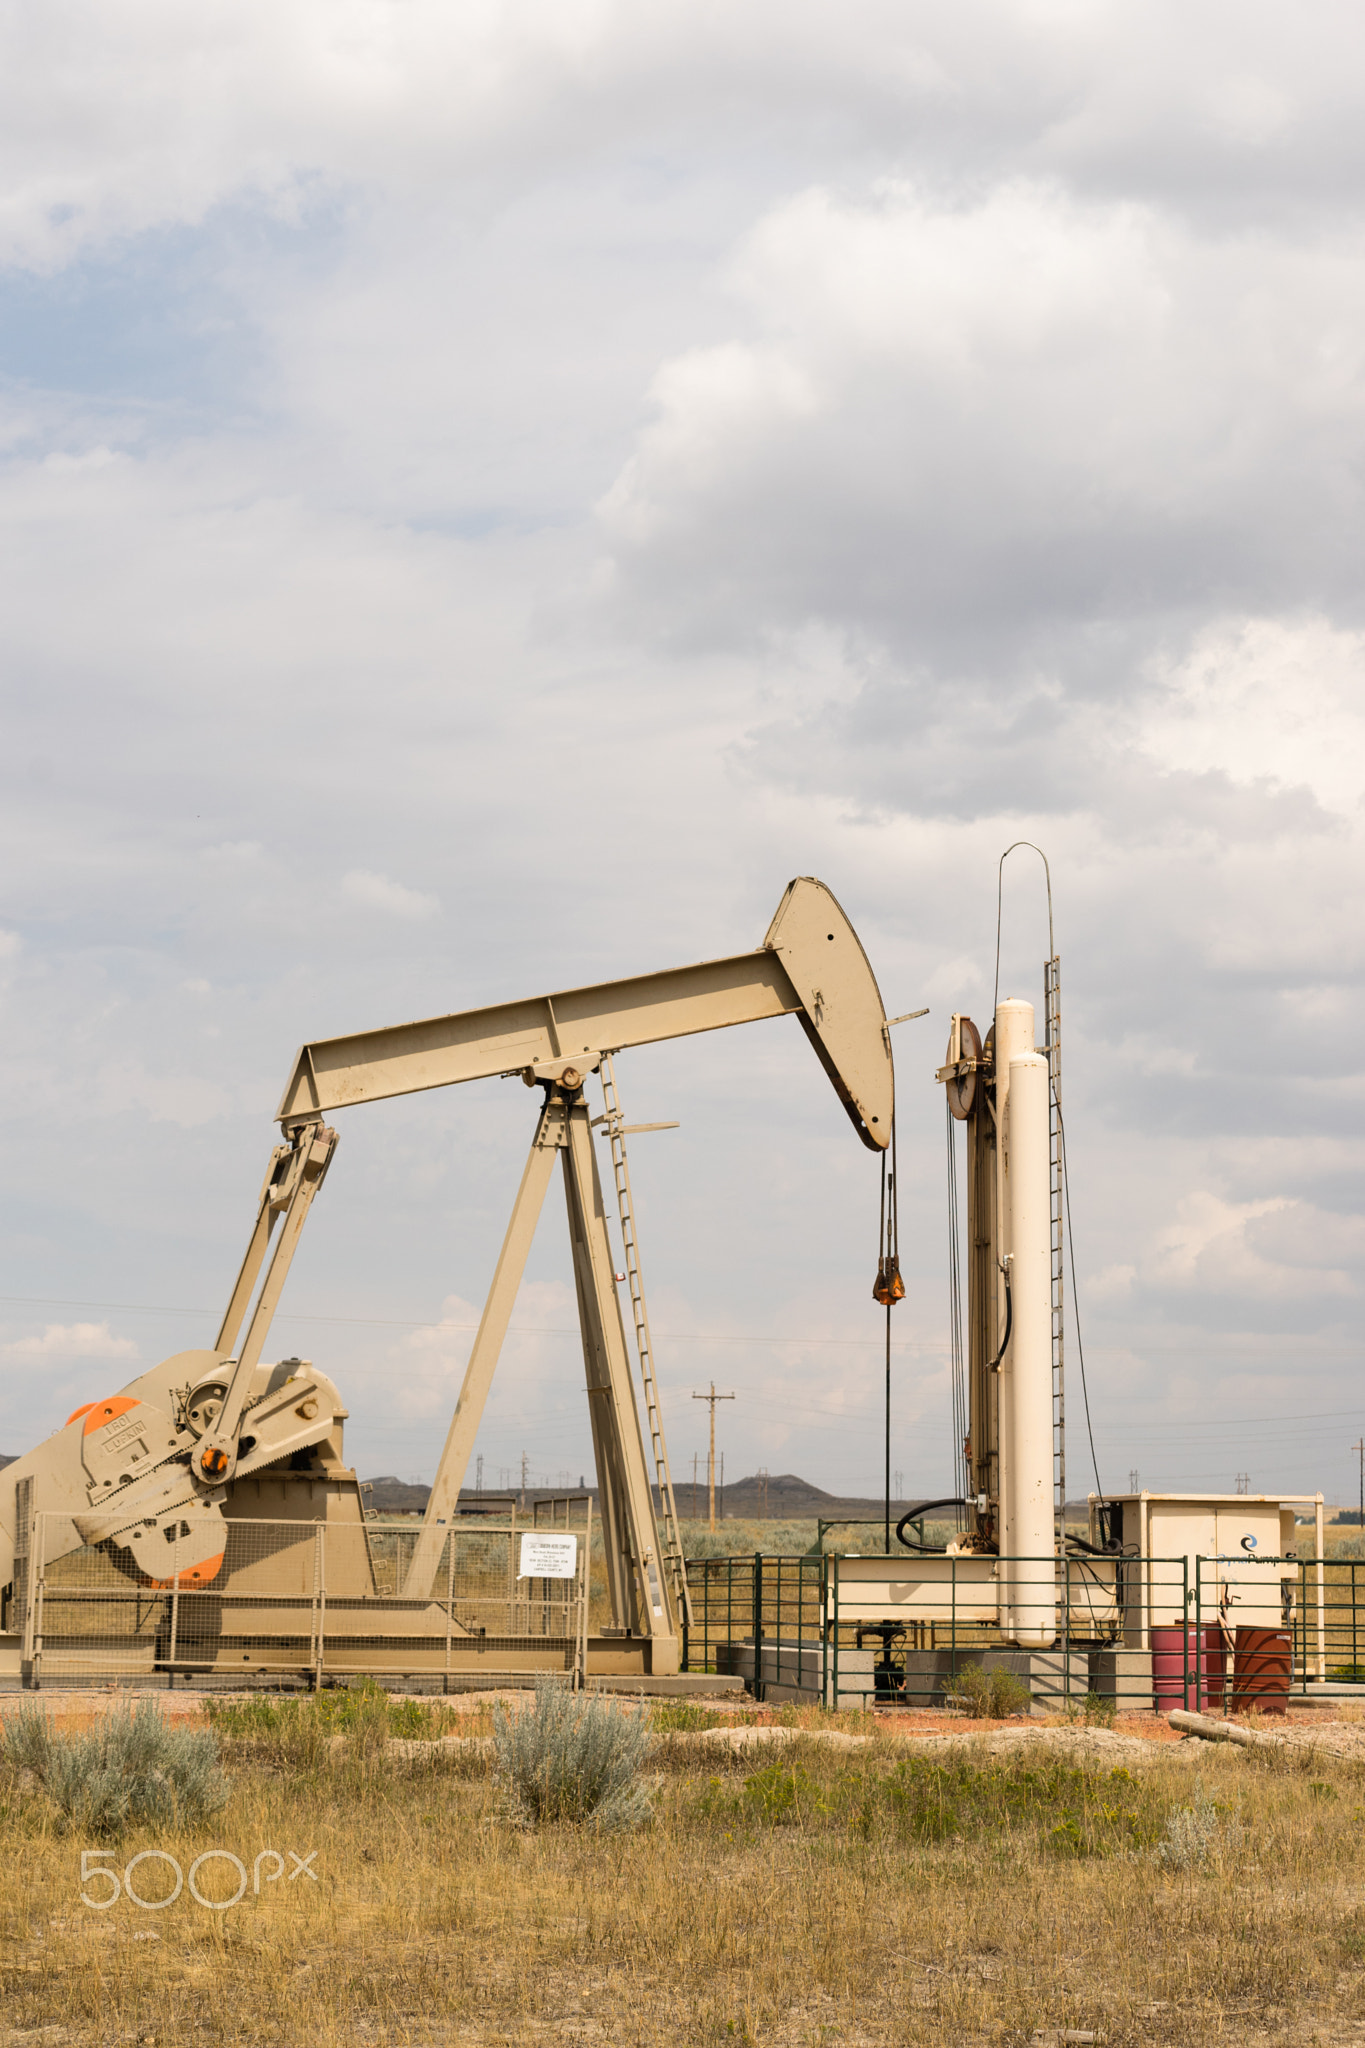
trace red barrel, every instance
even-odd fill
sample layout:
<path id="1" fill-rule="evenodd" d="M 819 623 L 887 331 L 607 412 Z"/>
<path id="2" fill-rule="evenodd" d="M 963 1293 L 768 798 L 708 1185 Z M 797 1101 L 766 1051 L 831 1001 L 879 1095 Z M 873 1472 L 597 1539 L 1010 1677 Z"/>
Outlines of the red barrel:
<path id="1" fill-rule="evenodd" d="M 1260 1627 L 1240 1626 L 1236 1630 L 1232 1686 L 1228 1706 L 1231 1712 L 1255 1711 L 1281 1715 L 1286 1713 L 1293 1668 L 1291 1631 Z"/>
<path id="2" fill-rule="evenodd" d="M 1219 1628 L 1204 1628 L 1203 1642 L 1199 1642 L 1199 1631 L 1190 1621 L 1185 1628 L 1153 1628 L 1152 1633 L 1152 1688 L 1158 1714 L 1171 1714 L 1179 1706 L 1202 1707 L 1212 1691 L 1214 1644 L 1209 1638 L 1218 1637 L 1218 1692 L 1222 1693 L 1224 1654 Z M 1185 1682 L 1189 1679 L 1189 1698 L 1185 1698 Z"/>
<path id="3" fill-rule="evenodd" d="M 1217 1623 L 1205 1624 L 1205 1660 L 1207 1675 L 1207 1691 L 1200 1703 L 1220 1709 L 1224 1706 L 1227 1669 L 1227 1648 L 1223 1628 Z"/>

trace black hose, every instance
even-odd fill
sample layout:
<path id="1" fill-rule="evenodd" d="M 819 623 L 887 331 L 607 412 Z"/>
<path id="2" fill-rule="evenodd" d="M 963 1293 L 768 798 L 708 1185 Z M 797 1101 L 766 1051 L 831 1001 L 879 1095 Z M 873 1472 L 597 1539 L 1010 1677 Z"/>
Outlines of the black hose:
<path id="1" fill-rule="evenodd" d="M 997 1370 L 1010 1342 L 1012 1331 L 1012 1296 L 1009 1260 L 1003 1262 L 1006 1310 L 1005 1332 L 1000 1347 L 995 1358 L 991 1360 L 986 1370 L 990 1372 Z"/>
<path id="2" fill-rule="evenodd" d="M 1067 1544 L 1089 1555 L 1105 1558 L 1135 1558 L 1141 1555 L 1139 1546 L 1129 1545 L 1111 1541 L 1108 1545 L 1094 1545 L 1076 1535 L 1068 1533 L 1065 1539 Z"/>
<path id="3" fill-rule="evenodd" d="M 897 1524 L 896 1534 L 899 1542 L 909 1550 L 921 1554 L 942 1554 L 941 1548 L 916 1543 L 906 1537 L 904 1531 L 909 1523 L 920 1518 L 932 1509 L 946 1507 L 967 1507 L 973 1504 L 971 1500 L 961 1497 L 946 1497 L 921 1503 L 906 1512 Z"/>

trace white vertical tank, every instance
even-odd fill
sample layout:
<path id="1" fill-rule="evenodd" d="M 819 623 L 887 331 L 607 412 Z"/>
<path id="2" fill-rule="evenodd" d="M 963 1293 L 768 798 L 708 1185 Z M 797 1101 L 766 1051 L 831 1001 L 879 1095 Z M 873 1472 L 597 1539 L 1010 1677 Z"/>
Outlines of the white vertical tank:
<path id="1" fill-rule="evenodd" d="M 1000 1411 L 1008 1416 L 1009 1471 L 1002 1550 L 1012 1557 L 1036 1560 L 1011 1572 L 1009 1632 L 1023 1646 L 1051 1645 L 1056 1633 L 1053 1486 L 1052 1319 L 1049 1075 L 1047 1059 L 1028 1048 L 1010 1057 L 1005 1172 L 1012 1301 L 1012 1335 L 1001 1366 Z"/>
<path id="2" fill-rule="evenodd" d="M 997 1197 L 996 1244 L 1002 1261 L 1012 1250 L 1010 1107 L 1011 1069 L 1014 1060 L 1033 1055 L 1035 1022 L 1033 1005 L 1021 999 L 1007 998 L 996 1006 L 994 1025 L 995 1102 L 997 1130 Z M 1013 1416 L 1007 1373 L 1013 1345 L 1003 1355 L 998 1390 L 998 1457 L 999 1491 L 997 1524 L 1001 1554 L 1014 1554 L 1014 1546 L 1006 1540 L 1006 1532 L 1012 1525 L 1012 1491 L 1014 1467 Z M 1012 1577 L 1008 1565 L 1000 1569 L 1001 1626 L 1010 1633 L 1014 1627 Z M 999 1287 L 1000 1321 L 994 1337 L 997 1351 L 1004 1336 L 1004 1286 Z"/>

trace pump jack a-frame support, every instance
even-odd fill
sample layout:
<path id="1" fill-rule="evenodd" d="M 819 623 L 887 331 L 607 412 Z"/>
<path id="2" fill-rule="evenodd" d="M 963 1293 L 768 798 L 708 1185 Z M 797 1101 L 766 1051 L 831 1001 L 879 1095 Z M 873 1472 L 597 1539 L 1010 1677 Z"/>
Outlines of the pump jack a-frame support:
<path id="1" fill-rule="evenodd" d="M 665 1642 L 680 1632 L 659 1554 L 656 1516 L 632 1383 L 626 1330 L 616 1285 L 601 1184 L 592 1144 L 588 1106 L 580 1090 L 569 1098 L 556 1088 L 547 1092 L 430 1497 L 426 1517 L 404 1581 L 404 1597 L 428 1597 L 441 1554 L 447 1522 L 453 1518 L 514 1301 L 557 1156 L 562 1162 L 612 1611 L 615 1625 L 625 1633 L 652 1639 L 654 1672 L 667 1668 Z"/>
<path id="2" fill-rule="evenodd" d="M 678 1670 L 680 1617 L 659 1553 L 657 1524 L 584 1089 L 587 1076 L 620 1049 L 786 1014 L 797 1015 L 863 1143 L 877 1151 L 889 1144 L 895 1098 L 890 1037 L 877 984 L 857 936 L 829 889 L 811 877 L 791 882 L 759 950 L 679 969 L 305 1045 L 297 1057 L 277 1115 L 286 1142 L 271 1155 L 252 1238 L 217 1339 L 218 1360 L 197 1409 L 209 1419 L 195 1449 L 192 1472 L 198 1490 L 229 1487 L 242 1448 L 241 1426 L 252 1378 L 309 1207 L 338 1142 L 324 1115 L 367 1101 L 498 1075 L 543 1088 L 544 1102 L 403 1590 L 405 1599 L 429 1596 L 555 1161 L 562 1157 L 614 1631 L 645 1646 L 653 1675 Z M 283 1219 L 237 1357 L 230 1357 L 281 1215 Z"/>

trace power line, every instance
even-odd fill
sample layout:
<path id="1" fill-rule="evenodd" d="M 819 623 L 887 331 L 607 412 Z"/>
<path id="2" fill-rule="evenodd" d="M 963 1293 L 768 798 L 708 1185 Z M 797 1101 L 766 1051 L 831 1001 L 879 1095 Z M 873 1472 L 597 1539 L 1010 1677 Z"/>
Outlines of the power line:
<path id="1" fill-rule="evenodd" d="M 749 1344 L 778 1344 L 883 1350 L 881 1339 L 815 1337 L 808 1334 L 786 1336 L 667 1331 L 667 1341 Z M 277 1312 L 272 1321 L 365 1327 L 472 1332 L 479 1328 L 478 1322 L 463 1322 L 327 1315 L 318 1312 Z M 1 1304 L 97 1309 L 115 1312 L 183 1317 L 217 1316 L 218 1310 L 78 1299 L 0 1295 Z M 507 1334 L 548 1334 L 581 1338 L 581 1329 L 576 1326 L 527 1326 L 511 1324 Z M 946 1351 L 946 1346 L 907 1342 L 895 1348 L 904 1351 Z"/>

